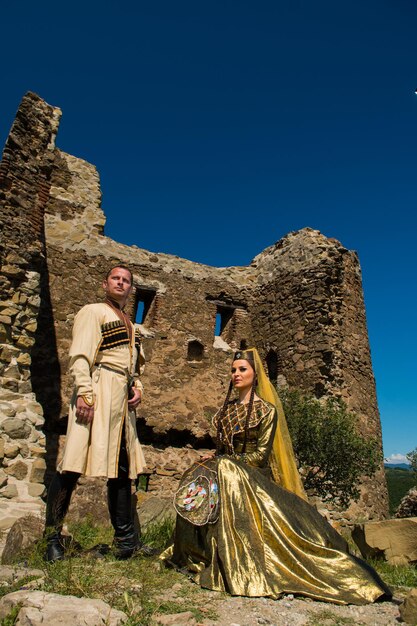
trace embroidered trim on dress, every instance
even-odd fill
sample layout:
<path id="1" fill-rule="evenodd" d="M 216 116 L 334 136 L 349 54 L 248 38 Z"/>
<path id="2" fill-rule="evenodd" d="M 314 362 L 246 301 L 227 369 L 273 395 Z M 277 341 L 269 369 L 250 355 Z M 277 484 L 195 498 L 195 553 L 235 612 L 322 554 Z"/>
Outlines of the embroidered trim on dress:
<path id="1" fill-rule="evenodd" d="M 221 423 L 221 433 L 222 443 L 231 450 L 233 450 L 233 438 L 237 433 L 244 432 L 246 419 L 247 406 L 239 403 L 237 400 L 232 400 L 226 408 Z M 273 406 L 261 399 L 254 401 L 252 412 L 249 422 L 249 428 L 253 428 L 257 426 L 266 415 L 270 412 Z M 220 411 L 213 416 L 213 425 L 217 428 L 217 424 Z"/>

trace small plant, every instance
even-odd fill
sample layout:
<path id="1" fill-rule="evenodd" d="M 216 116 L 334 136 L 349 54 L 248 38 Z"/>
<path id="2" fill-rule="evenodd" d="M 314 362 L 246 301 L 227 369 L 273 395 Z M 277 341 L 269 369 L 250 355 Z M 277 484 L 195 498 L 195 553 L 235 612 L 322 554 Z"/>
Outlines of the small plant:
<path id="1" fill-rule="evenodd" d="M 165 549 L 173 540 L 173 534 L 176 520 L 171 517 L 167 517 L 158 523 L 148 525 L 143 533 L 142 538 L 144 543 L 159 549 Z"/>
<path id="2" fill-rule="evenodd" d="M 377 440 L 369 437 L 365 438 L 359 432 L 357 415 L 351 412 L 342 400 L 334 398 L 320 400 L 297 389 L 292 390 L 286 389 L 278 389 L 287 419 L 296 456 L 303 474 L 305 488 L 313 491 L 325 501 L 330 500 L 342 507 L 348 506 L 350 500 L 357 500 L 360 494 L 359 489 L 361 476 L 373 476 L 383 459 Z"/>
<path id="3" fill-rule="evenodd" d="M 305 626 L 363 626 L 363 622 L 359 622 L 349 617 L 345 617 L 337 615 L 328 609 L 324 609 L 317 612 L 309 614 L 312 615 L 305 624 Z"/>
<path id="4" fill-rule="evenodd" d="M 18 604 L 12 608 L 8 615 L 1 619 L 0 624 L 0 626 L 14 626 L 17 620 L 18 615 L 21 607 L 22 606 Z"/>

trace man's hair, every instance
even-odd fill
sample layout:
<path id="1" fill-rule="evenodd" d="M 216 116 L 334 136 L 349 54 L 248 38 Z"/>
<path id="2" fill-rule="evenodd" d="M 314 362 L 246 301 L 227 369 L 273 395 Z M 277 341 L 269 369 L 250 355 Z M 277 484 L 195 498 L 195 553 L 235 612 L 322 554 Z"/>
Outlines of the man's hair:
<path id="1" fill-rule="evenodd" d="M 123 269 L 129 272 L 130 276 L 131 284 L 133 284 L 133 274 L 129 267 L 128 267 L 125 265 L 121 264 L 117 264 L 117 265 L 112 266 L 108 271 L 106 275 L 105 280 L 107 280 L 113 270 L 118 268 Z"/>

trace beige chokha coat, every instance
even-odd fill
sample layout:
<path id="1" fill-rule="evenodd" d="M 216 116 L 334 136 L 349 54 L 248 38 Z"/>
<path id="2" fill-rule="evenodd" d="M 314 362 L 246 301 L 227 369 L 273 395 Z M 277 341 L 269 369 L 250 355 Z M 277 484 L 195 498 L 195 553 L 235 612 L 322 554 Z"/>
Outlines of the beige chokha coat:
<path id="1" fill-rule="evenodd" d="M 118 460 L 123 427 L 125 422 L 126 445 L 129 459 L 129 476 L 134 479 L 144 470 L 145 461 L 136 430 L 135 411 L 129 411 L 127 403 L 127 374 L 134 375 L 138 356 L 142 367 L 144 362 L 143 354 L 132 324 L 131 339 L 125 326 L 111 307 L 103 302 L 84 306 L 75 317 L 72 344 L 70 350 L 70 371 L 74 379 L 74 390 L 70 406 L 66 441 L 62 460 L 57 468 L 59 472 L 71 471 L 90 476 L 116 478 L 118 474 Z M 77 396 L 83 396 L 90 401 L 94 400 L 94 418 L 91 424 L 85 425 L 77 422 L 75 413 Z M 141 382 L 135 374 L 135 386 L 142 388 Z"/>

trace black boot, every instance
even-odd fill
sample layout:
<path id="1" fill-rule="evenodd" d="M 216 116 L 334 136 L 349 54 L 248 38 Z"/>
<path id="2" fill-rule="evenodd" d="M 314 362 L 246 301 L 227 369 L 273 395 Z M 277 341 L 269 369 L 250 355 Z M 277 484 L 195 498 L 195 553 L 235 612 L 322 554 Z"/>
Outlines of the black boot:
<path id="1" fill-rule="evenodd" d="M 80 475 L 79 473 L 69 472 L 62 474 L 57 472 L 52 480 L 48 490 L 45 530 L 44 535 L 47 541 L 47 548 L 43 559 L 48 562 L 53 562 L 64 559 L 64 547 L 61 534 L 64 519 L 69 507 L 71 496 Z"/>
<path id="2" fill-rule="evenodd" d="M 140 546 L 137 533 L 134 526 L 132 511 L 131 482 L 130 478 L 115 478 L 108 480 L 107 484 L 108 492 L 108 504 L 111 522 L 115 532 L 114 537 L 115 555 L 117 559 L 126 559 L 131 557 Z"/>

